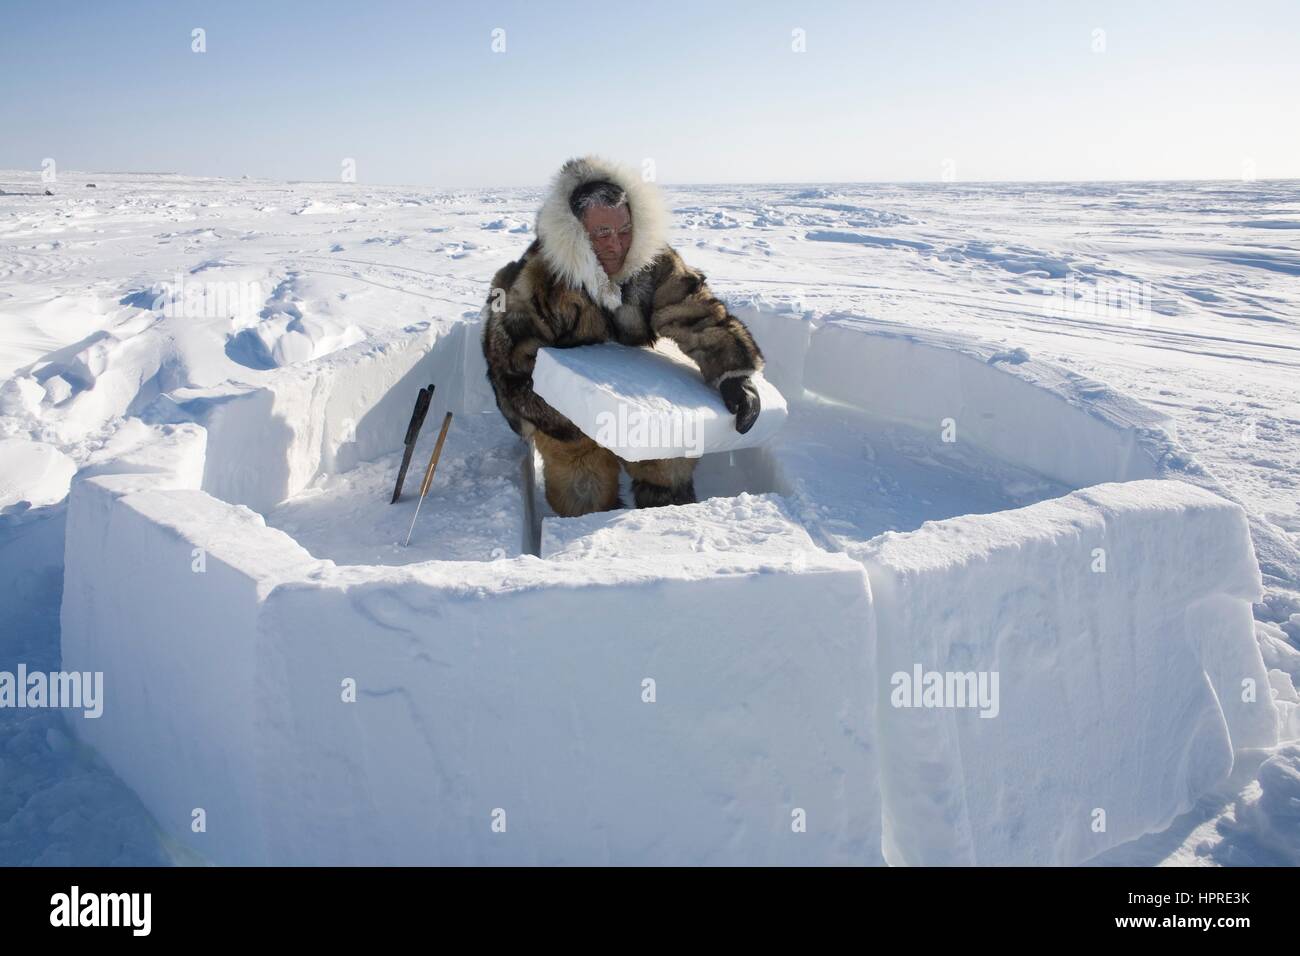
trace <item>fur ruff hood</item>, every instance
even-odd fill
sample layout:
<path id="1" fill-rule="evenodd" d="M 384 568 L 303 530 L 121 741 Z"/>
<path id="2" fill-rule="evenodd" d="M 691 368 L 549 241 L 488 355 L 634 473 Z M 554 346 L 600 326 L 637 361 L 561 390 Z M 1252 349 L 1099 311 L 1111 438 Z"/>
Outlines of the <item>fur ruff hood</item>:
<path id="1" fill-rule="evenodd" d="M 540 242 L 540 253 L 549 270 L 571 288 L 583 288 L 595 302 L 614 311 L 622 304 L 620 285 L 651 264 L 667 245 L 668 214 L 657 188 L 631 168 L 596 156 L 569 159 L 552 180 L 547 197 L 538 213 L 536 235 Z M 613 276 L 607 276 L 600 264 L 582 223 L 572 212 L 569 203 L 573 191 L 584 183 L 608 179 L 627 193 L 633 227 L 633 238 L 622 269 Z"/>

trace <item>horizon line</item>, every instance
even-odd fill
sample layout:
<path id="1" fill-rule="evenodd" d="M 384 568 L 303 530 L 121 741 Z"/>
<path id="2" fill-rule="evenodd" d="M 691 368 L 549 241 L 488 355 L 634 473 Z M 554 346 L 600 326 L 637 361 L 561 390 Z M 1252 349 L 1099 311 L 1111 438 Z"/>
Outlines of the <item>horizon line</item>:
<path id="1" fill-rule="evenodd" d="M 815 179 L 805 180 L 687 181 L 655 181 L 662 186 L 788 186 L 827 185 L 862 186 L 877 185 L 937 185 L 942 186 L 1030 184 L 1036 185 L 1158 183 L 1277 183 L 1300 182 L 1300 176 L 1256 177 L 1248 180 L 1237 177 L 1209 178 L 1187 177 L 1153 178 L 1079 179 L 888 179 L 842 180 Z M 536 184 L 526 185 L 493 184 L 474 186 L 440 186 L 430 183 L 368 182 L 361 181 L 347 182 L 334 179 L 284 179 L 260 176 L 195 174 L 175 171 L 119 170 L 82 170 L 72 169 L 59 172 L 82 176 L 105 175 L 128 176 L 172 176 L 201 180 L 238 182 L 242 181 L 285 184 L 361 186 L 415 189 L 464 189 L 468 190 L 545 188 L 551 177 L 550 173 Z M 15 173 L 32 176 L 41 183 L 41 169 L 19 168 L 0 168 L 0 176 Z"/>

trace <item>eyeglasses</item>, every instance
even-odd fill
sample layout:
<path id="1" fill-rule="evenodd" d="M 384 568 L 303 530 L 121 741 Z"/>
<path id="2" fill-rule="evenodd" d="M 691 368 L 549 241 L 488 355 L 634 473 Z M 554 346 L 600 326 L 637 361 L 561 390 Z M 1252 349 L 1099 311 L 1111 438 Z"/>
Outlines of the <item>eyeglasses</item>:
<path id="1" fill-rule="evenodd" d="M 625 238 L 631 235 L 633 230 L 632 224 L 629 224 L 615 231 L 610 227 L 601 227 L 592 232 L 588 232 L 588 237 L 595 241 L 607 239 L 616 234 L 621 238 Z"/>

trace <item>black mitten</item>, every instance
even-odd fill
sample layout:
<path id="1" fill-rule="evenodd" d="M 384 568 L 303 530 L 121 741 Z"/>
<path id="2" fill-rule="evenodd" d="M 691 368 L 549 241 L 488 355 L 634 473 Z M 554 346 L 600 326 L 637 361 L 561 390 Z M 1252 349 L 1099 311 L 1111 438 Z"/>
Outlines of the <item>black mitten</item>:
<path id="1" fill-rule="evenodd" d="M 719 389 L 728 410 L 736 415 L 736 430 L 743 435 L 752 427 L 760 412 L 760 401 L 758 393 L 749 375 L 727 378 L 720 384 Z"/>

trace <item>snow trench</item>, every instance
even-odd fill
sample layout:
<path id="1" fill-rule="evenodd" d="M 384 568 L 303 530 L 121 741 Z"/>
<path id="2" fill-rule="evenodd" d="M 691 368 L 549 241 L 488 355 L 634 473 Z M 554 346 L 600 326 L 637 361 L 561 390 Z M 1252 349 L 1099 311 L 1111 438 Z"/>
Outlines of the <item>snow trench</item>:
<path id="1" fill-rule="evenodd" d="M 70 495 L 62 619 L 64 668 L 105 672 L 104 716 L 70 723 L 136 791 L 167 833 L 204 859 L 225 864 L 527 863 L 1074 864 L 1162 827 L 1230 774 L 1236 750 L 1275 744 L 1279 725 L 1249 610 L 1262 588 L 1244 511 L 1235 503 L 1181 480 L 1191 466 L 1161 416 L 1093 382 L 1025 355 L 858 316 L 792 314 L 757 305 L 738 310 L 767 356 L 766 376 L 788 401 L 789 420 L 767 445 L 704 456 L 696 475 L 699 504 L 558 518 L 546 507 L 537 460 L 496 412 L 474 322 L 420 324 L 269 375 L 264 385 L 170 390 L 142 411 L 144 438 L 78 475 Z M 437 384 L 401 503 L 387 504 L 416 391 Z M 421 471 L 447 411 L 454 420 L 410 547 L 403 547 Z"/>

